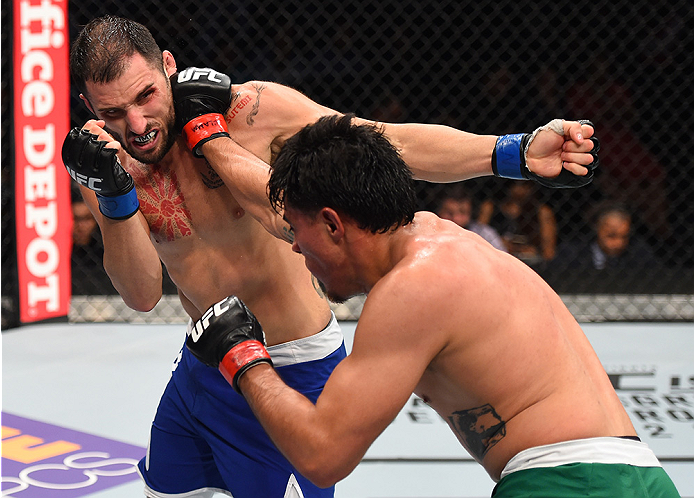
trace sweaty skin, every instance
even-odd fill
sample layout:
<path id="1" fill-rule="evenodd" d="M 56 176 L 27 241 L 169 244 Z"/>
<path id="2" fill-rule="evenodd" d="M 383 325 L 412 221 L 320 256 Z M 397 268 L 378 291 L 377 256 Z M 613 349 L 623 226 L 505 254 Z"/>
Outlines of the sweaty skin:
<path id="1" fill-rule="evenodd" d="M 188 150 L 182 137 L 170 137 L 165 120 L 172 112 L 172 99 L 168 78 L 177 68 L 171 52 L 163 51 L 164 72 L 148 65 L 138 53 L 131 57 L 123 74 L 112 82 L 97 84 L 89 81 L 83 99 L 99 120 L 90 120 L 83 127 L 120 150 L 121 164 L 134 178 L 141 208 L 136 215 L 126 221 L 114 221 L 101 216 L 93 191 L 82 188 L 84 196 L 101 227 L 105 245 L 104 266 L 124 301 L 135 310 L 148 311 L 161 299 L 161 259 L 178 288 L 183 307 L 194 320 L 199 318 L 204 310 L 227 295 L 236 294 L 251 308 L 264 328 L 269 345 L 312 335 L 326 326 L 330 317 L 329 306 L 303 265 L 302 257 L 293 253 L 285 240 L 292 240 L 287 226 L 269 205 L 265 189 L 272 160 L 288 138 L 323 115 L 338 113 L 314 102 L 296 90 L 273 83 L 253 81 L 232 87 L 233 101 L 225 116 L 231 137 L 208 141 L 201 147 L 206 159 L 195 158 Z M 434 181 L 455 181 L 491 173 L 490 159 L 496 137 L 475 135 L 439 125 L 383 124 L 387 136 L 395 144 L 418 178 Z M 577 135 L 591 136 L 593 128 L 566 121 L 564 125 L 566 138 L 549 131 L 540 133 L 530 149 L 528 164 L 539 173 L 557 175 L 564 159 L 564 167 L 584 173 L 592 144 Z M 174 143 L 169 151 L 152 165 L 137 161 L 132 156 L 152 159 L 168 140 Z"/>
<path id="2" fill-rule="evenodd" d="M 556 293 L 528 267 L 510 255 L 494 249 L 480 237 L 426 212 L 418 212 L 413 223 L 388 234 L 372 234 L 358 228 L 354 222 L 334 212 L 331 218 L 305 215 L 287 206 L 284 213 L 295 233 L 294 250 L 303 254 L 309 267 L 331 294 L 347 296 L 360 292 L 369 293 L 356 329 L 352 353 L 336 367 L 315 405 L 286 386 L 269 365 L 251 368 L 240 378 L 239 387 L 273 440 L 300 472 L 322 487 L 344 478 L 355 468 L 372 442 L 383 431 L 415 392 L 444 418 L 460 442 L 496 481 L 509 459 L 526 448 L 568 440 L 604 436 L 632 436 L 636 433 L 597 357 L 582 330 Z"/>
<path id="3" fill-rule="evenodd" d="M 88 82 L 87 103 L 103 121 L 91 120 L 84 127 L 121 150 L 119 157 L 124 168 L 134 177 L 141 210 L 129 220 L 113 221 L 100 215 L 93 191 L 83 188 L 83 195 L 102 228 L 105 248 L 104 265 L 124 300 L 135 309 L 150 310 L 161 296 L 161 259 L 178 289 L 185 311 L 197 320 L 205 309 L 230 293 L 237 294 L 250 306 L 265 328 L 267 341 L 271 345 L 315 334 L 327 325 L 331 315 L 327 301 L 316 289 L 300 255 L 294 254 L 289 244 L 273 235 L 249 213 L 254 211 L 251 199 L 233 195 L 231 189 L 205 159 L 195 158 L 188 149 L 183 138 L 177 137 L 169 152 L 156 164 L 145 164 L 132 158 L 112 136 L 118 136 L 139 154 L 145 154 L 160 145 L 166 131 L 161 118 L 163 108 L 171 104 L 171 96 L 165 93 L 167 79 L 136 55 L 123 76 L 114 82 L 96 85 Z M 251 85 L 235 89 L 236 96 L 227 116 L 233 137 L 256 155 L 238 147 L 242 159 L 269 162 L 274 139 L 258 117 L 258 89 Z M 146 147 L 135 146 L 131 137 L 143 136 L 153 130 L 157 130 L 158 137 Z M 141 90 L 152 86 L 158 90 L 143 100 Z M 176 70 L 172 60 L 167 67 L 170 74 Z"/>

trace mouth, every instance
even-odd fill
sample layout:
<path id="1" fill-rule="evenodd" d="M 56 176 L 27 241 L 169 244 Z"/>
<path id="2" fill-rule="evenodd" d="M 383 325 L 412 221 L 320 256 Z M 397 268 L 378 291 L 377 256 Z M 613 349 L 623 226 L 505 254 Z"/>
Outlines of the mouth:
<path id="1" fill-rule="evenodd" d="M 132 140 L 133 145 L 140 150 L 146 150 L 151 148 L 154 146 L 159 133 L 156 129 L 142 135 L 135 136 Z"/>

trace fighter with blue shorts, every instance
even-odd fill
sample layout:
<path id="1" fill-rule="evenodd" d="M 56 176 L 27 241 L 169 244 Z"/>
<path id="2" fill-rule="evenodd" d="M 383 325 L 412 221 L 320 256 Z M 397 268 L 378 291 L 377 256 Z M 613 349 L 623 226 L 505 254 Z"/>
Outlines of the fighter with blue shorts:
<path id="1" fill-rule="evenodd" d="M 277 449 L 252 413 L 244 398 L 233 390 L 217 369 L 206 366 L 195 358 L 187 348 L 183 347 L 161 400 L 152 427 L 147 456 L 139 462 L 139 470 L 145 482 L 145 495 L 151 498 L 190 497 L 210 497 L 216 492 L 237 498 L 278 497 L 294 498 L 333 497 L 334 488 L 318 488 L 298 473 Z M 315 402 L 331 372 L 346 355 L 341 329 L 333 316 L 328 326 L 318 334 L 267 348 L 274 365 L 287 383 Z"/>

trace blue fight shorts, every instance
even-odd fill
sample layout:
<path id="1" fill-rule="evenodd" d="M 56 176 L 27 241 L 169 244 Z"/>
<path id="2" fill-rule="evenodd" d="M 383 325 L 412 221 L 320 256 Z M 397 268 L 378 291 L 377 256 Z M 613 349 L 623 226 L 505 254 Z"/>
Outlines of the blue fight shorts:
<path id="1" fill-rule="evenodd" d="M 323 489 L 316 487 L 296 471 L 270 440 L 243 397 L 234 390 L 217 369 L 205 366 L 194 357 L 184 345 L 174 366 L 174 370 L 160 402 L 152 425 L 147 454 L 139 463 L 138 468 L 145 484 L 145 495 L 150 498 L 193 497 L 211 497 L 215 492 L 238 498 L 288 498 L 333 497 L 334 487 Z M 333 369 L 346 355 L 342 332 L 333 314 L 327 327 L 316 335 L 267 348 L 278 373 L 287 384 L 305 395 L 315 403 Z"/>

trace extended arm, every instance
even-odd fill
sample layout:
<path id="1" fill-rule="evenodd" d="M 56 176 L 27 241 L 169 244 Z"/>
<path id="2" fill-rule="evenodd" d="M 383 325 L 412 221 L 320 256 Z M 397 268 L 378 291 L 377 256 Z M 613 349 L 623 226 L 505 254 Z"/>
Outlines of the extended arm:
<path id="1" fill-rule="evenodd" d="M 417 179 L 435 182 L 452 182 L 492 174 L 508 178 L 531 179 L 549 187 L 576 187 L 589 183 L 593 176 L 592 170 L 597 166 L 597 141 L 590 140 L 595 130 L 589 122 L 555 120 L 531 133 L 501 136 L 477 135 L 442 125 L 409 123 L 402 124 L 379 123 L 355 117 L 355 122 L 374 124 L 382 128 L 385 134 L 399 151 Z M 264 132 L 281 144 L 305 126 L 313 123 L 323 116 L 340 113 L 318 104 L 296 90 L 278 84 L 264 83 L 266 89 L 263 94 L 264 102 L 260 109 L 267 109 L 263 119 Z"/>
<path id="2" fill-rule="evenodd" d="M 315 405 L 301 394 L 286 385 L 258 350 L 262 337 L 247 319 L 248 313 L 238 313 L 238 305 L 230 306 L 231 297 L 211 308 L 196 325 L 195 330 L 187 342 L 188 348 L 203 362 L 219 369 L 231 384 L 243 394 L 275 444 L 299 471 L 318 486 L 327 487 L 345 477 L 356 467 L 371 444 L 395 417 L 409 398 L 429 362 L 441 347 L 432 337 L 405 324 L 413 319 L 410 314 L 392 324 L 392 313 L 369 313 L 368 302 L 357 329 L 352 353 L 335 368 Z"/>
<path id="3" fill-rule="evenodd" d="M 104 121 L 89 120 L 81 130 L 75 129 L 67 135 L 63 148 L 63 160 L 71 176 L 79 183 L 83 197 L 99 224 L 104 244 L 104 266 L 114 286 L 128 306 L 139 311 L 150 311 L 162 296 L 162 277 L 161 262 L 149 238 L 149 229 L 143 216 L 138 209 L 138 201 L 132 178 L 122 167 L 117 155 L 121 145 L 103 130 Z"/>
<path id="4" fill-rule="evenodd" d="M 592 180 L 592 172 L 597 165 L 597 141 L 591 141 L 594 131 L 592 124 L 588 122 L 554 120 L 548 124 L 539 128 L 532 133 L 500 136 L 477 135 L 458 130 L 447 126 L 426 124 L 400 124 L 380 123 L 387 137 L 398 149 L 417 179 L 433 182 L 454 182 L 492 174 L 505 178 L 532 179 L 548 187 L 575 187 L 584 185 Z"/>

